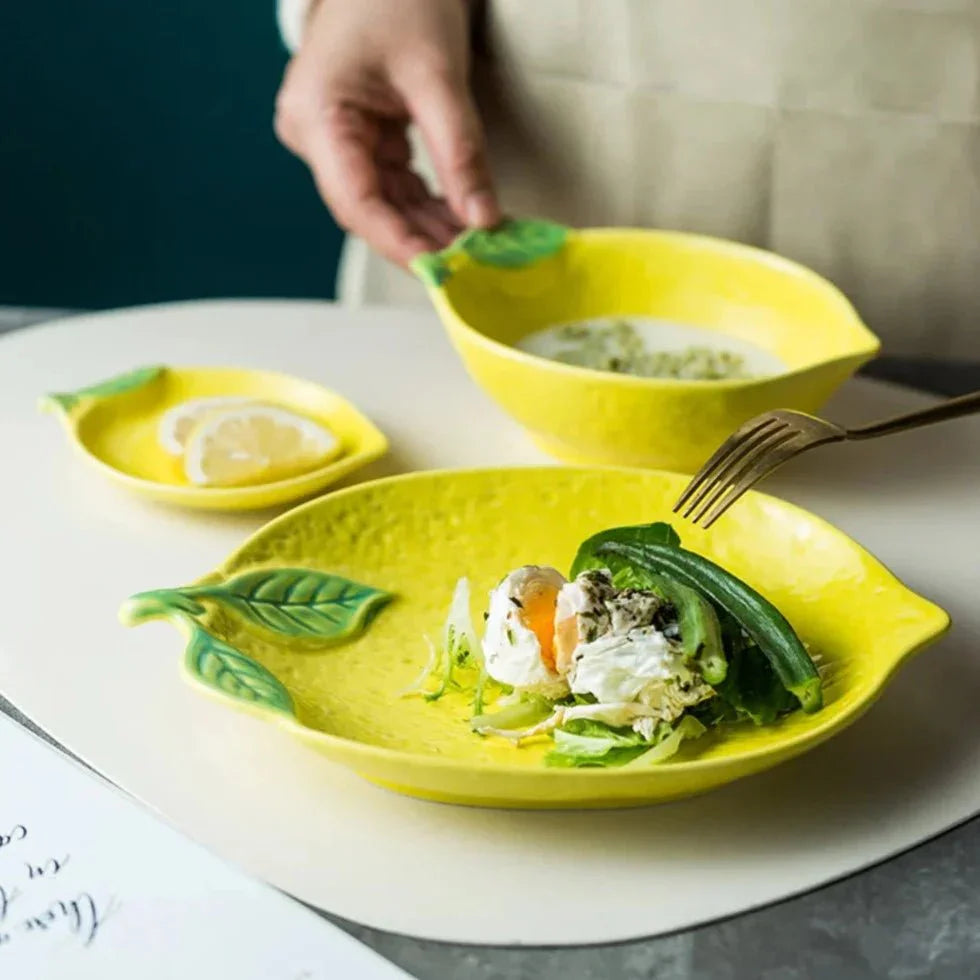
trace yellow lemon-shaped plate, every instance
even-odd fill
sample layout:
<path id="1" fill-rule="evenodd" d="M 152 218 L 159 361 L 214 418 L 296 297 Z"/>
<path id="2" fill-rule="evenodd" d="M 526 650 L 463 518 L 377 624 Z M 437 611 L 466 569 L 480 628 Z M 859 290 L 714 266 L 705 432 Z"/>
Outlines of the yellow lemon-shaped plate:
<path id="1" fill-rule="evenodd" d="M 388 440 L 360 411 L 339 395 L 309 381 L 272 372 L 233 368 L 146 366 L 74 392 L 47 395 L 41 406 L 59 414 L 73 442 L 88 460 L 117 483 L 154 500 L 195 508 L 222 510 L 245 510 L 273 506 L 310 496 L 384 454 Z M 286 409 L 326 428 L 340 443 L 339 451 L 323 464 L 287 478 L 239 487 L 194 486 L 184 475 L 183 460 L 165 449 L 160 440 L 159 425 L 166 412 L 186 402 L 214 398 L 245 398 Z"/>
<path id="2" fill-rule="evenodd" d="M 658 767 L 593 770 L 545 768 L 546 740 L 519 746 L 470 732 L 470 696 L 452 692 L 436 703 L 404 695 L 428 660 L 425 634 L 437 639 L 456 580 L 466 574 L 473 585 L 476 623 L 488 593 L 507 572 L 525 563 L 550 564 L 566 572 L 581 540 L 606 527 L 671 519 L 671 506 L 684 484 L 683 476 L 649 471 L 555 467 L 424 473 L 386 479 L 337 492 L 294 509 L 260 530 L 218 569 L 191 586 L 143 593 L 126 602 L 121 617 L 128 624 L 166 616 L 187 635 L 184 668 L 189 679 L 224 701 L 273 719 L 330 759 L 376 783 L 415 796 L 454 803 L 512 807 L 613 807 L 662 801 L 702 792 L 775 765 L 819 744 L 858 718 L 877 696 L 900 663 L 948 628 L 947 613 L 905 587 L 879 562 L 843 533 L 805 511 L 765 495 L 749 494 L 711 532 L 680 526 L 685 545 L 725 566 L 776 603 L 821 660 L 826 704 L 817 714 L 793 713 L 769 728 L 744 724 L 713 730 Z"/>
<path id="3" fill-rule="evenodd" d="M 816 413 L 834 391 L 879 350 L 879 344 L 847 299 L 830 283 L 808 269 L 766 251 L 715 238 L 669 231 L 623 228 L 574 230 L 540 220 L 508 221 L 495 230 L 469 230 L 441 252 L 423 254 L 412 262 L 470 376 L 549 454 L 570 463 L 657 467 L 692 473 L 731 432 L 752 416 L 778 407 Z M 787 369 L 771 376 L 715 381 L 646 378 L 587 369 L 532 355 L 515 346 L 532 331 L 558 324 L 604 317 L 653 317 L 714 331 L 723 349 L 727 338 L 750 342 L 775 356 Z"/>

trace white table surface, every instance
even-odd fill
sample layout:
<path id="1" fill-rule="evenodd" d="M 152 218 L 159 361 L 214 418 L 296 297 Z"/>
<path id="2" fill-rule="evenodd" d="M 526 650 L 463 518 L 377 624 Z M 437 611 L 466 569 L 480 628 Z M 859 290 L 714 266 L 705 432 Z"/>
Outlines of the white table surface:
<path id="1" fill-rule="evenodd" d="M 665 932 L 762 904 L 846 874 L 923 839 L 980 810 L 980 735 L 974 707 L 980 682 L 977 478 L 980 474 L 980 425 L 970 420 L 858 447 L 839 447 L 797 464 L 768 487 L 817 511 L 853 534 L 913 586 L 952 610 L 957 625 L 949 638 L 906 668 L 877 707 L 852 730 L 800 760 L 695 801 L 620 813 L 508 813 L 451 808 L 404 799 L 367 786 L 276 730 L 194 694 L 178 677 L 179 638 L 163 623 L 130 634 L 115 623 L 118 602 L 134 590 L 186 582 L 219 562 L 264 516 L 199 515 L 148 505 L 110 486 L 71 454 L 57 425 L 34 411 L 38 394 L 79 386 L 140 363 L 239 363 L 289 371 L 326 383 L 352 398 L 390 434 L 394 449 L 369 475 L 413 468 L 541 461 L 519 431 L 467 381 L 431 315 L 386 310 L 353 313 L 324 304 L 247 303 L 174 306 L 78 318 L 0 340 L 0 431 L 9 466 L 0 494 L 6 526 L 3 591 L 9 611 L 0 627 L 0 691 L 55 738 L 214 851 L 316 906 L 373 927 L 456 942 L 580 944 Z M 923 403 L 919 396 L 869 382 L 855 382 L 834 406 L 839 419 L 885 414 Z M 591 900 L 602 885 L 601 916 Z"/>

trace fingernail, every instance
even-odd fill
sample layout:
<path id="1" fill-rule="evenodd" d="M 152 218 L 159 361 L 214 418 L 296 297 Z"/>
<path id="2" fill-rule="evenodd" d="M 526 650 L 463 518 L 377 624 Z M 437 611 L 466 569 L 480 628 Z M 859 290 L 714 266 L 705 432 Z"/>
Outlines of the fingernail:
<path id="1" fill-rule="evenodd" d="M 467 196 L 464 206 L 465 216 L 468 224 L 472 226 L 483 227 L 491 225 L 497 222 L 499 215 L 496 199 L 491 191 L 482 190 L 471 193 Z"/>

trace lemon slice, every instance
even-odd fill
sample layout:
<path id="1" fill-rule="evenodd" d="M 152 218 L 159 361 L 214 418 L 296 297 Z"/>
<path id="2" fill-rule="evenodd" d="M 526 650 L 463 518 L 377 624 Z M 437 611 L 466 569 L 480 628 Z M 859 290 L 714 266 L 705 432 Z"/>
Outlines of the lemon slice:
<path id="1" fill-rule="evenodd" d="M 190 399 L 173 407 L 163 414 L 159 422 L 157 434 L 159 444 L 165 451 L 174 456 L 182 456 L 188 436 L 193 428 L 206 413 L 217 409 L 254 403 L 255 399 L 242 396 L 215 396 Z"/>
<path id="2" fill-rule="evenodd" d="M 207 412 L 190 431 L 184 450 L 184 468 L 187 479 L 193 484 L 205 486 L 236 486 L 273 481 L 313 469 L 339 454 L 341 447 L 335 434 L 308 418 L 280 408 L 261 404 L 225 408 Z"/>

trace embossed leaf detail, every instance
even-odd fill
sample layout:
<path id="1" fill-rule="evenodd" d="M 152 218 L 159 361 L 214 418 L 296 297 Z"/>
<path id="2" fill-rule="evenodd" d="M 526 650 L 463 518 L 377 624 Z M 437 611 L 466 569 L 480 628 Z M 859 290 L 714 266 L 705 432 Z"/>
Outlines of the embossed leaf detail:
<path id="1" fill-rule="evenodd" d="M 213 635 L 197 624 L 191 624 L 191 637 L 186 650 L 186 667 L 189 673 L 204 684 L 230 697 L 262 707 L 289 714 L 295 713 L 293 703 L 288 691 L 277 678 L 263 666 Z"/>
<path id="2" fill-rule="evenodd" d="M 469 231 L 460 241 L 461 248 L 477 262 L 500 267 L 515 268 L 527 265 L 538 259 L 551 255 L 561 248 L 566 238 L 567 230 L 564 226 L 542 220 L 509 220 L 492 229 Z"/>
<path id="3" fill-rule="evenodd" d="M 135 369 L 90 386 L 68 393 L 57 393 L 46 396 L 46 401 L 55 405 L 63 411 L 70 411 L 83 400 L 108 397 L 139 388 L 158 378 L 166 368 L 159 366 L 148 366 Z"/>
<path id="4" fill-rule="evenodd" d="M 251 621 L 279 634 L 335 642 L 360 634 L 378 610 L 393 598 L 389 593 L 327 573 L 297 567 L 246 572 L 220 583 L 181 590 L 185 596 L 211 598 L 236 610 Z"/>

